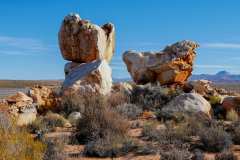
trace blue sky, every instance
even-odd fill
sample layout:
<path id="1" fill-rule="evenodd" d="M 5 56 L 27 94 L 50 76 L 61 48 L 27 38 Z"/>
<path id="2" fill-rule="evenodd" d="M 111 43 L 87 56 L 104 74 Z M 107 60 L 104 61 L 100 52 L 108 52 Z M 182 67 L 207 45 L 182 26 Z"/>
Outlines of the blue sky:
<path id="1" fill-rule="evenodd" d="M 109 22 L 115 23 L 116 29 L 116 51 L 113 59 L 111 63 L 114 78 L 124 78 L 129 76 L 121 57 L 122 53 L 127 50 L 134 50 L 145 51 L 149 50 L 158 51 L 162 49 L 167 45 L 183 39 L 187 39 L 196 41 L 201 45 L 196 59 L 194 73 L 215 73 L 221 70 L 226 70 L 230 72 L 240 74 L 240 23 L 239 19 L 240 15 L 240 1 L 236 0 L 203 0 L 199 1 L 187 0 L 86 0 L 43 0 L 39 1 L 27 0 L 0 0 L 0 79 L 61 79 L 64 77 L 63 68 L 66 61 L 63 60 L 58 47 L 58 39 L 57 35 L 64 16 L 71 12 L 75 12 L 79 13 L 81 17 L 99 25 Z"/>

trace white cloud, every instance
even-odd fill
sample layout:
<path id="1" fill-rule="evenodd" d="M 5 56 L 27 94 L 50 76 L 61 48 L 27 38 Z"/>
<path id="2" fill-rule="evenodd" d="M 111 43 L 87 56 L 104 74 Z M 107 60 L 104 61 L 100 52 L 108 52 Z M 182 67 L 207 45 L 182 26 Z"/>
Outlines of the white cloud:
<path id="1" fill-rule="evenodd" d="M 57 47 L 55 46 L 46 44 L 39 40 L 31 38 L 10 37 L 8 37 L 10 36 L 0 36 L 0 54 L 11 55 L 33 55 L 46 53 L 51 51 Z"/>
<path id="2" fill-rule="evenodd" d="M 235 49 L 240 49 L 240 43 L 204 43 L 200 44 L 201 47 L 208 48 L 220 48 Z"/>

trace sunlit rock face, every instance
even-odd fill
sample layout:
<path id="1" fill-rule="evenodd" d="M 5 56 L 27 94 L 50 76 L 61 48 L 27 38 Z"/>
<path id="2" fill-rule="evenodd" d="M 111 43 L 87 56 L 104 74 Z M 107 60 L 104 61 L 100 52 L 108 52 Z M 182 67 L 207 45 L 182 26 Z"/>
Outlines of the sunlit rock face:
<path id="1" fill-rule="evenodd" d="M 113 55 L 115 47 L 115 29 L 114 24 L 108 23 L 100 27 L 100 26 L 93 24 L 87 20 L 82 20 L 78 14 L 70 14 L 65 17 L 62 23 L 59 33 L 59 44 L 62 55 L 65 60 L 81 63 L 85 63 L 90 62 L 94 60 L 100 59 L 105 60 L 109 62 Z"/>
<path id="2" fill-rule="evenodd" d="M 112 82 L 111 69 L 107 62 L 104 60 L 97 60 L 92 62 L 79 64 L 70 69 L 70 71 L 67 70 L 68 73 L 63 84 L 63 91 L 64 95 L 79 94 L 79 95 L 83 94 L 87 95 L 88 94 L 99 94 L 104 95 L 108 94 L 111 90 L 112 86 Z"/>
<path id="3" fill-rule="evenodd" d="M 133 79 L 137 84 L 145 84 L 151 82 L 151 83 L 158 82 L 163 85 L 168 84 L 184 83 L 188 78 L 191 74 L 193 69 L 193 64 L 196 54 L 195 50 L 199 45 L 192 41 L 185 40 L 178 42 L 166 47 L 163 51 L 157 52 L 148 52 L 126 51 L 123 55 L 123 59 L 127 67 L 128 71 Z"/>

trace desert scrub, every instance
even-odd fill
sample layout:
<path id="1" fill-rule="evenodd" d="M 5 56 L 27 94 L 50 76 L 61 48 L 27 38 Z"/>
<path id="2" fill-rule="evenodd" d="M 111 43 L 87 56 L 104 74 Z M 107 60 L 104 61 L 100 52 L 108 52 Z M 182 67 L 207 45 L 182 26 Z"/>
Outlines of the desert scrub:
<path id="1" fill-rule="evenodd" d="M 137 119 L 139 115 L 140 116 L 141 115 L 143 111 L 141 107 L 142 106 L 136 106 L 138 105 L 127 103 L 123 103 L 125 104 L 119 105 L 114 108 L 116 111 L 117 112 L 124 117 L 130 119 Z"/>
<path id="2" fill-rule="evenodd" d="M 238 122 L 234 122 L 232 126 L 232 128 L 230 132 L 231 136 L 232 134 L 232 139 L 234 143 L 235 144 L 240 145 L 240 121 L 236 121 Z"/>
<path id="3" fill-rule="evenodd" d="M 84 95 L 71 94 L 67 96 L 63 96 L 61 103 L 60 109 L 63 115 L 68 116 L 70 113 L 75 112 L 83 112 L 83 111 L 85 107 L 85 98 L 89 98 L 84 96 Z"/>
<path id="4" fill-rule="evenodd" d="M 43 140 L 43 141 L 46 146 L 46 149 L 44 155 L 43 160 L 65 160 L 67 156 L 63 151 L 64 149 L 64 145 L 65 147 L 66 142 L 64 142 L 65 137 L 60 138 L 46 139 Z"/>
<path id="5" fill-rule="evenodd" d="M 220 126 L 213 126 L 209 127 L 204 127 L 200 129 L 198 135 L 203 146 L 203 150 L 204 149 L 211 152 L 220 152 L 224 150 L 229 149 L 229 148 L 232 143 L 231 136 Z"/>
<path id="6" fill-rule="evenodd" d="M 171 125 L 167 126 L 166 129 L 158 129 L 156 123 L 148 123 L 144 125 L 142 133 L 142 136 L 148 140 L 156 142 L 161 145 L 174 145 L 181 148 L 185 146 L 185 145 L 189 140 L 189 136 L 181 126 L 179 127 L 174 127 Z"/>
<path id="7" fill-rule="evenodd" d="M 186 149 L 182 149 L 174 148 L 168 151 L 164 151 L 160 152 L 161 158 L 161 160 L 191 160 L 192 158 L 192 154 Z"/>
<path id="8" fill-rule="evenodd" d="M 131 95 L 130 98 L 131 103 L 135 104 L 140 105 L 144 108 L 142 109 L 153 110 L 159 108 L 170 101 L 173 97 L 177 96 L 181 91 L 177 89 L 175 90 L 169 88 L 163 87 L 159 85 L 145 84 L 147 85 L 137 85 L 134 87 Z"/>
<path id="9" fill-rule="evenodd" d="M 48 132 L 52 131 L 57 127 L 64 127 L 68 122 L 63 116 L 56 113 L 49 112 L 44 116 L 39 116 L 32 124 L 28 125 L 28 129 L 31 133 L 35 133 L 39 131 L 44 132 Z"/>
<path id="10" fill-rule="evenodd" d="M 45 145 L 42 143 L 38 141 L 34 141 L 33 137 L 23 128 L 18 128 L 15 123 L 16 122 L 8 117 L 11 115 L 7 115 L 3 113 L 0 113 L 0 155 L 1 159 L 6 160 L 42 160 L 45 149 Z"/>
<path id="11" fill-rule="evenodd" d="M 87 143 L 85 148 L 84 150 L 84 154 L 88 156 L 95 157 L 116 157 L 120 156 L 125 155 L 130 152 L 135 150 L 137 147 L 133 141 L 131 139 L 120 137 L 113 135 L 108 135 L 108 137 L 102 138 L 100 138 L 95 141 L 91 141 Z"/>
<path id="12" fill-rule="evenodd" d="M 128 121 L 110 107 L 109 107 L 107 101 L 106 103 L 106 99 L 100 96 L 95 96 L 87 99 L 88 101 L 86 106 L 84 112 L 82 112 L 82 117 L 79 121 L 77 127 L 78 131 L 77 135 L 77 139 L 82 143 L 96 140 L 100 138 L 105 138 L 109 136 L 109 135 L 113 135 L 123 137 L 127 136 L 126 135 L 127 129 L 129 128 L 129 124 Z"/>

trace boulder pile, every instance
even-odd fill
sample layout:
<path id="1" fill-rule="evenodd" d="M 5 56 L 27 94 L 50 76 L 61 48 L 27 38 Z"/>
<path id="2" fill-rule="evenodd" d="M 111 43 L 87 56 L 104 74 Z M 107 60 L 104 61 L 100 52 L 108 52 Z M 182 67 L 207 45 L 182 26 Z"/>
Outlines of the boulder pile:
<path id="1" fill-rule="evenodd" d="M 115 45 L 115 29 L 113 24 L 109 23 L 105 24 L 101 27 L 97 25 L 93 24 L 87 20 L 82 20 L 78 14 L 70 14 L 65 17 L 62 23 L 59 33 L 59 44 L 62 55 L 65 60 L 71 61 L 66 64 L 64 69 L 65 73 L 65 80 L 63 84 L 63 94 L 65 95 L 74 94 L 91 93 L 96 93 L 105 95 L 111 91 L 112 84 L 111 69 L 108 62 L 110 62 L 114 53 Z"/>
<path id="2" fill-rule="evenodd" d="M 194 59 L 196 55 L 195 49 L 199 47 L 199 45 L 192 41 L 184 40 L 179 42 L 178 42 L 166 47 L 163 51 L 157 52 L 146 52 L 126 51 L 123 55 L 123 60 L 125 63 L 129 72 L 135 83 L 142 84 L 158 82 L 162 85 L 169 84 L 181 84 L 185 82 L 191 74 L 193 69 L 193 65 Z"/>

